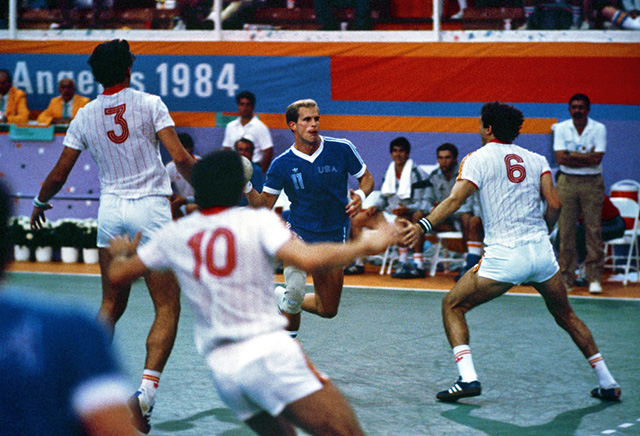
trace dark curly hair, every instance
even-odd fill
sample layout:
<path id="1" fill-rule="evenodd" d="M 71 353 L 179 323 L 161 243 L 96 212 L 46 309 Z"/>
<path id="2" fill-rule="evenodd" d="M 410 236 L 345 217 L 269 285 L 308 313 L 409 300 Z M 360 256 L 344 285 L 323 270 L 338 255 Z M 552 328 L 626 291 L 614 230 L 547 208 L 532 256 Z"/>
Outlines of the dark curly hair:
<path id="1" fill-rule="evenodd" d="M 491 125 L 493 134 L 497 140 L 507 143 L 511 143 L 519 135 L 524 119 L 523 113 L 518 109 L 510 105 L 496 101 L 491 103 L 484 104 L 481 110 L 481 119 L 484 127 L 487 128 Z"/>
<path id="2" fill-rule="evenodd" d="M 225 207 L 237 205 L 240 199 L 244 182 L 244 173 L 240 155 L 232 149 L 221 149 L 208 154 L 202 159 L 197 162 L 193 169 L 192 176 L 192 183 L 195 193 L 195 200 L 198 206 L 203 209 L 219 206 Z"/>
<path id="3" fill-rule="evenodd" d="M 91 66 L 95 80 L 100 83 L 106 88 L 110 87 L 125 80 L 127 69 L 133 64 L 135 57 L 130 50 L 129 44 L 126 40 L 118 39 L 99 44 L 94 50 L 87 63 Z"/>

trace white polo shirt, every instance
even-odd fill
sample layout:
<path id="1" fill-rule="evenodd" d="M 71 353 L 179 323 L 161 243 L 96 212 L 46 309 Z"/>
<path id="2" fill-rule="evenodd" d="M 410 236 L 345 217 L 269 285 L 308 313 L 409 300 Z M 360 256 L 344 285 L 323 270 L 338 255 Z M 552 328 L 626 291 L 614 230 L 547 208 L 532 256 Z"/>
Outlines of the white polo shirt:
<path id="1" fill-rule="evenodd" d="M 243 126 L 240 121 L 240 117 L 230 123 L 226 126 L 224 138 L 222 143 L 223 147 L 233 148 L 236 141 L 247 135 L 254 141 L 255 149 L 254 148 L 253 162 L 260 163 L 263 158 L 265 150 L 273 147 L 273 144 L 270 132 L 266 125 L 255 116 L 247 124 Z"/>
<path id="2" fill-rule="evenodd" d="M 554 143 L 553 147 L 554 151 L 563 151 L 583 153 L 595 152 L 604 153 L 606 149 L 606 128 L 603 124 L 592 119 L 588 118 L 587 124 L 582 134 L 578 133 L 571 119 L 555 124 Z M 594 175 L 601 174 L 602 170 L 602 164 L 579 168 L 559 165 L 560 170 L 565 174 L 580 175 Z"/>

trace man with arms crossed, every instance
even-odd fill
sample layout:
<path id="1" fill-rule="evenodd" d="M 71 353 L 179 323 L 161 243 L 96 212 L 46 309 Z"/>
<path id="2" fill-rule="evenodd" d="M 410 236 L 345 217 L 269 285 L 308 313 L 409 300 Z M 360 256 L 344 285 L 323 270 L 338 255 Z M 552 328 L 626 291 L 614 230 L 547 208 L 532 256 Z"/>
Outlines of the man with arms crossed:
<path id="1" fill-rule="evenodd" d="M 102 280 L 103 297 L 99 314 L 112 328 L 125 311 L 131 286 L 117 287 L 107 283 L 106 273 L 111 257 L 105 248 L 110 238 L 123 233 L 134 234 L 141 230 L 144 243 L 154 231 L 172 219 L 169 197 L 172 193 L 169 178 L 160 156 L 158 140 L 161 140 L 184 178 L 189 181 L 194 160 L 180 143 L 167 108 L 159 97 L 129 88 L 133 55 L 126 40 L 113 40 L 97 46 L 89 60 L 95 79 L 105 87 L 104 93 L 80 110 L 71 123 L 64 141 L 65 146 L 57 163 L 47 177 L 34 203 L 31 221 L 32 228 L 40 228 L 45 219 L 44 212 L 52 207 L 48 202 L 63 186 L 81 152 L 87 148 L 98 167 L 101 190 L 100 205 L 98 215 L 98 242 Z M 176 335 L 180 309 L 179 290 L 174 276 L 163 272 L 155 272 L 144 276 L 155 308 L 155 318 L 147 339 L 147 353 L 141 386 L 130 403 L 141 431 L 148 434 L 150 417 L 160 376 L 171 352 Z"/>
<path id="2" fill-rule="evenodd" d="M 481 386 L 474 368 L 469 343 L 469 333 L 465 318 L 466 312 L 507 292 L 511 287 L 525 282 L 530 283 L 543 297 L 548 309 L 560 326 L 565 329 L 594 369 L 600 386 L 592 390 L 590 395 L 608 401 L 619 401 L 621 389 L 610 373 L 587 326 L 579 319 L 570 306 L 547 231 L 558 219 L 561 203 L 555 190 L 549 166 L 545 158 L 511 143 L 519 134 L 524 118 L 519 109 L 497 102 L 485 104 L 482 109 L 479 129 L 483 147 L 467 156 L 461 165 L 460 173 L 449 197 L 417 224 L 407 223 L 405 241 L 410 242 L 448 217 L 474 192 L 479 191 L 485 227 L 485 254 L 478 266 L 466 273 L 442 300 L 443 321 L 446 334 L 454 353 L 460 376 L 451 388 L 437 394 L 437 399 L 450 402 L 465 397 L 481 395 Z M 547 207 L 543 217 L 540 205 L 541 197 L 546 201 Z"/>
<path id="3" fill-rule="evenodd" d="M 199 352 L 205 357 L 221 399 L 252 429 L 260 435 L 296 435 L 295 425 L 314 435 L 341 435 L 358 436 L 364 434 L 347 401 L 327 377 L 315 370 L 299 345 L 282 329 L 288 321 L 278 313 L 272 288 L 273 268 L 276 257 L 301 269 L 311 271 L 329 267 L 341 269 L 357 256 L 379 253 L 397 239 L 395 229 L 387 225 L 358 240 L 347 243 L 308 244 L 293 236 L 275 213 L 264 209 L 237 207 L 245 181 L 240 156 L 232 150 L 219 150 L 205 157 L 194 166 L 192 180 L 199 211 L 169 224 L 153 236 L 149 243 L 136 249 L 138 237 L 132 242 L 127 236 L 112 239 L 110 249 L 113 260 L 109 268 L 109 279 L 122 287 L 153 270 L 172 269 L 195 313 L 195 341 Z"/>
<path id="4" fill-rule="evenodd" d="M 345 139 L 322 137 L 319 132 L 320 117 L 318 105 L 313 99 L 295 101 L 286 110 L 286 123 L 295 136 L 294 145 L 275 159 L 269 169 L 262 193 L 258 193 L 248 185 L 244 190 L 250 206 L 272 208 L 283 188 L 291 203 L 289 221 L 292 230 L 306 242 L 345 242 L 348 230 L 349 219 L 361 210 L 363 199 L 373 190 L 374 182 L 372 176 L 351 142 Z M 293 336 L 297 335 L 300 322 L 300 311 L 304 310 L 329 319 L 337 314 L 343 285 L 344 275 L 343 269 L 335 268 L 312 271 L 315 293 L 305 295 L 306 273 L 293 266 L 285 265 L 284 272 L 286 288 L 276 287 L 279 307 L 290 320 L 289 330 Z M 349 174 L 359 180 L 359 190 L 350 192 L 347 198 Z"/>

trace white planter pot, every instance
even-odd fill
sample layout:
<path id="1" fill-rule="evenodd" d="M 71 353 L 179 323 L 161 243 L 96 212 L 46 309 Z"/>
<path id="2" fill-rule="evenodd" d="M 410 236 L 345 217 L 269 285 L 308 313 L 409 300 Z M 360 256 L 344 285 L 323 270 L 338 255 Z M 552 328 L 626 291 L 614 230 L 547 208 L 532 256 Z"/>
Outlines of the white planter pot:
<path id="1" fill-rule="evenodd" d="M 35 255 L 36 261 L 41 262 L 50 262 L 52 259 L 52 254 L 53 252 L 52 247 L 37 247 L 35 253 Z"/>
<path id="2" fill-rule="evenodd" d="M 78 260 L 79 256 L 79 252 L 78 248 L 74 247 L 67 247 L 63 246 L 60 250 L 61 259 L 63 263 L 76 263 Z"/>
<path id="3" fill-rule="evenodd" d="M 30 250 L 28 246 L 16 245 L 14 245 L 14 260 L 17 261 L 28 261 L 30 257 Z"/>
<path id="4" fill-rule="evenodd" d="M 98 263 L 99 259 L 99 252 L 97 248 L 93 248 L 89 249 L 85 248 L 83 250 L 83 257 L 84 263 L 89 264 L 94 264 Z"/>

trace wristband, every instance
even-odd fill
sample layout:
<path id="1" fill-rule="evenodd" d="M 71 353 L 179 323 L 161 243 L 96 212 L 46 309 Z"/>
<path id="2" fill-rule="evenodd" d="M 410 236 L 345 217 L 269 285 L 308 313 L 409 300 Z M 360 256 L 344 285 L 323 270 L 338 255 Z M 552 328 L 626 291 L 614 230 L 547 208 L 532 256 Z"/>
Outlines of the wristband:
<path id="1" fill-rule="evenodd" d="M 432 228 L 432 224 L 426 217 L 421 219 L 417 223 L 425 234 L 431 232 Z"/>
<path id="2" fill-rule="evenodd" d="M 243 192 L 246 194 L 248 194 L 253 188 L 251 181 L 248 181 L 245 186 L 244 185 Z"/>
<path id="3" fill-rule="evenodd" d="M 357 194 L 360 197 L 362 205 L 364 203 L 366 196 L 363 190 L 361 189 L 357 189 L 359 190 L 354 191 L 356 195 Z"/>
<path id="4" fill-rule="evenodd" d="M 33 200 L 33 205 L 38 208 L 45 208 L 49 206 L 49 203 L 47 202 L 43 202 L 39 201 L 37 195 Z"/>

